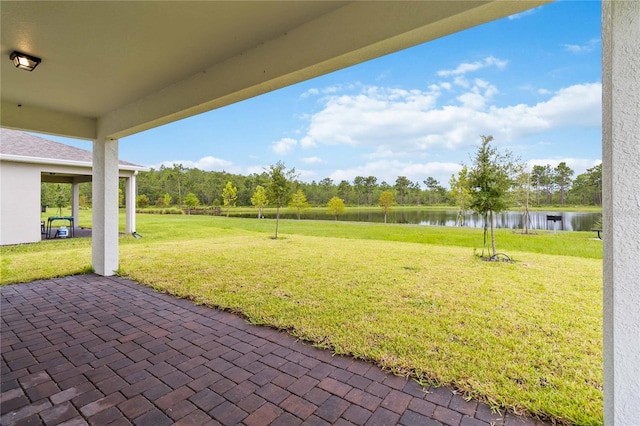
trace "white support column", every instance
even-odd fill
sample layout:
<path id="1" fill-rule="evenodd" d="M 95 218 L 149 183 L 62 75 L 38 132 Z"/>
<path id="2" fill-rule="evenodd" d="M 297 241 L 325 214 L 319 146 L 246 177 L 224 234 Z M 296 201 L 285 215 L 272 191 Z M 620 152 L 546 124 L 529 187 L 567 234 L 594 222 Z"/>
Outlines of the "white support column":
<path id="1" fill-rule="evenodd" d="M 71 215 L 74 219 L 74 226 L 76 229 L 79 225 L 79 185 L 80 183 L 78 178 L 74 178 L 72 184 L 71 193 L 72 197 L 71 198 Z"/>
<path id="2" fill-rule="evenodd" d="M 603 76 L 603 222 L 604 238 L 603 246 L 604 324 L 604 413 L 606 425 L 637 425 L 640 420 L 640 41 L 640 1 L 606 0 L 602 4 Z"/>
<path id="3" fill-rule="evenodd" d="M 92 261 L 95 272 L 100 275 L 111 276 L 118 267 L 118 217 L 119 213 L 118 208 L 118 140 L 110 140 L 103 137 L 93 141 L 93 169 L 92 192 Z"/>
<path id="4" fill-rule="evenodd" d="M 131 177 L 126 179 L 126 190 L 125 194 L 126 202 L 126 231 L 127 235 L 131 235 L 132 233 L 136 231 L 136 180 L 137 170 Z"/>

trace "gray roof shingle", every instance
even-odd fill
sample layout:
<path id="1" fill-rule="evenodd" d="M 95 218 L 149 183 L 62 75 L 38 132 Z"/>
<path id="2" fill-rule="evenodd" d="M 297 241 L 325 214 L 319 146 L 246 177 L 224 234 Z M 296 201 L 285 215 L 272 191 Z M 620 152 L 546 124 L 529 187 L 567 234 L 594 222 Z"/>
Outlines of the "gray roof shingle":
<path id="1" fill-rule="evenodd" d="M 10 129 L 0 128 L 0 155 L 9 155 L 33 158 L 49 159 L 65 161 L 72 161 L 92 163 L 93 160 L 91 151 L 78 148 L 32 135 L 24 132 Z M 123 161 L 119 161 L 119 165 L 125 165 L 139 167 L 144 167 L 139 165 Z"/>

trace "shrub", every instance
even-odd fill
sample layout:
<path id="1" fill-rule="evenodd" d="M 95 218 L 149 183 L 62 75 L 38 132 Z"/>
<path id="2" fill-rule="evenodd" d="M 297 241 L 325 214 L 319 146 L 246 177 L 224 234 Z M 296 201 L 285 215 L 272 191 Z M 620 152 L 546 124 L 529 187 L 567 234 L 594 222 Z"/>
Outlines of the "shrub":
<path id="1" fill-rule="evenodd" d="M 177 215 L 183 215 L 184 211 L 180 209 L 176 208 L 167 208 L 163 209 L 159 208 L 146 208 L 144 209 L 137 209 L 136 212 L 142 214 L 154 214 Z"/>

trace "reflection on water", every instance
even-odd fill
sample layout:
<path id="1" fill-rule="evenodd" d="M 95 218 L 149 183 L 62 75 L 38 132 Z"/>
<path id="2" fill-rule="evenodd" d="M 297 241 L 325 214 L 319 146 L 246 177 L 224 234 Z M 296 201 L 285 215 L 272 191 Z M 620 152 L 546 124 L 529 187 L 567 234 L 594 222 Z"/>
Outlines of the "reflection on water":
<path id="1" fill-rule="evenodd" d="M 563 212 L 537 212 L 529 212 L 529 229 L 576 231 L 589 231 L 593 228 L 596 221 L 601 217 L 601 213 Z M 413 210 L 391 211 L 387 218 L 387 223 L 397 223 L 423 225 L 448 226 L 455 226 L 457 213 L 453 210 L 429 210 L 417 209 Z M 524 216 L 523 212 L 510 211 L 497 214 L 495 220 L 496 228 L 524 229 Z M 382 212 L 372 211 L 352 211 L 339 216 L 339 221 L 384 222 L 384 216 Z M 464 218 L 464 226 L 481 228 L 485 225 L 482 216 L 472 213 L 467 213 Z M 334 220 L 331 215 L 315 212 L 301 214 L 301 219 L 326 220 Z M 291 219 L 297 219 L 297 214 L 286 211 L 280 214 L 280 218 Z M 561 220 L 554 222 L 546 219 L 548 215 L 561 216 Z M 255 214 L 236 215 L 242 217 L 256 217 Z M 275 218 L 275 215 L 264 215 L 268 218 Z"/>

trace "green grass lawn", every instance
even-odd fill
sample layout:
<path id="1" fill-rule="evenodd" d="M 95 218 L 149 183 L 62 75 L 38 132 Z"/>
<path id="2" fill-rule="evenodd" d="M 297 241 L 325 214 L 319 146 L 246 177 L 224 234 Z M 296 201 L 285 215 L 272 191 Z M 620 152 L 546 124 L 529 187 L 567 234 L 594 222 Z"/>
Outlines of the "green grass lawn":
<path id="1" fill-rule="evenodd" d="M 430 384 L 442 384 L 497 405 L 566 423 L 602 424 L 602 246 L 593 233 L 567 232 L 521 235 L 504 229 L 497 232 L 498 249 L 516 260 L 515 264 L 482 262 L 473 254 L 482 248 L 482 230 L 322 221 L 281 221 L 279 240 L 273 240 L 274 220 L 239 219 L 222 217 L 138 215 L 138 231 L 144 238 L 122 237 L 120 248 L 120 273 L 161 291 L 237 312 L 255 324 L 265 324 L 288 330 L 291 334 L 341 354 L 350 354 Z M 3 284 L 84 272 L 90 267 L 90 240 L 75 239 L 1 248 Z"/>

